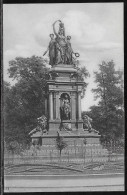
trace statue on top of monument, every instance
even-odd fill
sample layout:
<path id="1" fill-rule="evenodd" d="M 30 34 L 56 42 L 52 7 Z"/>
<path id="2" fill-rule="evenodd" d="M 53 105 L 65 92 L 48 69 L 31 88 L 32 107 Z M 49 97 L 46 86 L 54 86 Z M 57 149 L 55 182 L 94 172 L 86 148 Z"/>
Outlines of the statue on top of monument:
<path id="1" fill-rule="evenodd" d="M 73 54 L 77 57 L 79 57 L 79 55 L 78 53 L 74 53 L 73 49 L 72 49 L 70 41 L 71 37 L 69 36 L 66 37 L 65 34 L 64 22 L 63 24 L 60 20 L 58 20 L 53 23 L 53 31 L 56 36 L 54 40 L 54 35 L 52 34 L 50 43 L 49 44 L 48 48 L 44 54 L 43 53 L 43 57 L 49 50 L 49 56 L 50 60 L 49 64 L 52 66 L 54 66 L 56 64 L 73 64 L 73 58 L 72 54 Z M 59 23 L 59 30 L 57 34 L 56 30 L 55 25 L 58 21 Z"/>
<path id="2" fill-rule="evenodd" d="M 44 53 L 43 56 L 49 51 L 49 59 L 50 59 L 49 63 L 52 67 L 55 63 L 56 57 L 55 53 L 56 54 L 55 50 L 56 52 L 56 42 L 54 38 L 54 34 L 51 34 L 49 35 L 51 39 L 49 43 L 49 45 L 47 49 Z"/>

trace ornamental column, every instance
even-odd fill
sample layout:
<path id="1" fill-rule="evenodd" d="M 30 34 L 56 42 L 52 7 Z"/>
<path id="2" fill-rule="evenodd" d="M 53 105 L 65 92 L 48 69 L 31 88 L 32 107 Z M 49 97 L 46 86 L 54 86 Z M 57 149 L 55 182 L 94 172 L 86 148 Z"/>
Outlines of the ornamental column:
<path id="1" fill-rule="evenodd" d="M 78 92 L 78 119 L 81 120 L 81 92 Z"/>
<path id="2" fill-rule="evenodd" d="M 71 92 L 71 118 L 72 120 L 76 120 L 76 102 L 75 99 L 76 101 L 75 97 L 75 93 L 73 92 Z"/>
<path id="3" fill-rule="evenodd" d="M 60 119 L 60 105 L 59 92 L 56 92 L 56 119 Z"/>
<path id="4" fill-rule="evenodd" d="M 47 116 L 47 97 L 45 100 L 45 116 Z"/>
<path id="5" fill-rule="evenodd" d="M 49 92 L 49 102 L 50 106 L 49 104 L 50 108 L 49 110 L 50 116 L 50 120 L 53 120 L 53 96 L 52 92 Z"/>
<path id="6" fill-rule="evenodd" d="M 53 118 L 56 119 L 56 93 L 54 91 L 53 98 Z"/>

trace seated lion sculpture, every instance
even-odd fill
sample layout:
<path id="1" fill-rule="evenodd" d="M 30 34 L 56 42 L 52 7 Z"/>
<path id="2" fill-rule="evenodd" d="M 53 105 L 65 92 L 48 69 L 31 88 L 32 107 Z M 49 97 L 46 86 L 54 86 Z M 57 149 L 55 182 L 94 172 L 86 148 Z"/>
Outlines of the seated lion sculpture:
<path id="1" fill-rule="evenodd" d="M 40 132 L 42 132 L 42 134 L 47 133 L 47 119 L 45 115 L 40 116 L 42 117 L 37 118 L 37 127 L 32 130 L 29 134 L 31 134 L 35 133 L 39 131 Z"/>
<path id="2" fill-rule="evenodd" d="M 42 117 L 37 118 L 38 124 L 39 125 L 35 128 L 39 128 L 44 134 L 47 130 L 46 131 L 47 123 L 47 117 L 46 119 L 45 115 L 40 116 Z"/>
<path id="3" fill-rule="evenodd" d="M 92 128 L 91 121 L 92 123 L 92 117 L 91 119 L 88 115 L 84 115 L 83 118 L 83 128 L 86 129 L 84 128 L 88 129 L 89 132 L 93 132 L 91 131 L 98 133 L 100 132 Z"/>

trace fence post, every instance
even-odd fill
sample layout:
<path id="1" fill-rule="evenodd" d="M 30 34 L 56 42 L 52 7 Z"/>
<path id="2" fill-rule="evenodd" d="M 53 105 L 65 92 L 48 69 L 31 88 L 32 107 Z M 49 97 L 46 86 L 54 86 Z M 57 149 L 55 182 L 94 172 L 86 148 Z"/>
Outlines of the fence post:
<path id="1" fill-rule="evenodd" d="M 111 148 L 110 152 L 111 150 L 110 155 L 110 160 L 112 156 L 113 158 L 112 152 L 113 154 L 113 144 L 111 139 Z"/>
<path id="2" fill-rule="evenodd" d="M 110 163 L 111 158 L 110 160 L 110 152 L 111 154 L 110 149 L 110 142 L 108 143 L 107 141 L 108 151 L 108 160 Z"/>
<path id="3" fill-rule="evenodd" d="M 8 157 L 8 166 L 10 162 L 10 157 L 9 159 L 10 155 L 9 157 L 9 152 L 7 153 Z"/>
<path id="4" fill-rule="evenodd" d="M 86 149 L 86 145 L 84 145 L 85 149 L 84 147 L 84 164 L 85 166 L 85 161 Z"/>
<path id="5" fill-rule="evenodd" d="M 12 164 L 14 164 L 14 153 L 12 153 Z"/>
<path id="6" fill-rule="evenodd" d="M 50 161 L 52 164 L 52 154 L 50 150 Z"/>
<path id="7" fill-rule="evenodd" d="M 83 156 L 83 142 L 82 140 L 81 146 L 82 154 L 82 158 Z"/>
<path id="8" fill-rule="evenodd" d="M 57 163 L 59 163 L 60 159 L 60 154 L 58 149 L 57 154 L 57 161 L 58 159 Z"/>
<path id="9" fill-rule="evenodd" d="M 118 160 L 117 156 L 117 152 L 119 149 L 119 147 L 116 141 L 115 143 L 115 150 L 116 156 L 115 160 L 117 161 Z M 117 149 L 117 147 L 118 147 L 118 148 Z"/>
<path id="10" fill-rule="evenodd" d="M 69 162 L 69 149 L 68 151 L 68 164 Z"/>
<path id="11" fill-rule="evenodd" d="M 36 152 L 36 146 L 34 146 L 34 162 L 35 164 L 35 160 Z"/>
<path id="12" fill-rule="evenodd" d="M 76 140 L 74 140 L 74 144 L 75 154 L 75 158 L 76 156 Z"/>
<path id="13" fill-rule="evenodd" d="M 91 148 L 91 163 L 93 166 L 93 157 L 92 150 L 92 146 Z M 92 168 L 93 168 L 93 167 L 92 166 Z"/>

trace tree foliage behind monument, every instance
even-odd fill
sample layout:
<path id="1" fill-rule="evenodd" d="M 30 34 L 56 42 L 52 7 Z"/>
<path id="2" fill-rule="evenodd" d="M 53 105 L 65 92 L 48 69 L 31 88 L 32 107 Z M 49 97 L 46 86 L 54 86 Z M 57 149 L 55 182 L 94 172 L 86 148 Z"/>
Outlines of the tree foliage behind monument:
<path id="1" fill-rule="evenodd" d="M 48 78 L 48 68 L 45 67 L 46 62 L 43 58 L 34 56 L 28 58 L 17 57 L 15 60 L 11 60 L 9 63 L 10 67 L 8 70 L 10 77 L 17 81 L 15 85 L 14 86 L 10 86 L 6 81 L 4 84 L 4 124 L 5 140 L 8 142 L 15 140 L 19 142 L 28 142 L 29 140 L 28 134 L 31 130 L 33 128 L 36 126 L 36 119 L 43 114 L 44 114 L 44 103 L 45 95 L 46 81 Z"/>
<path id="2" fill-rule="evenodd" d="M 94 106 L 90 107 L 90 112 L 88 113 L 93 120 L 93 127 L 98 130 L 104 138 L 108 141 L 112 139 L 115 140 L 119 139 L 123 136 L 124 132 L 124 119 L 123 98 L 123 72 L 119 70 L 117 72 L 115 69 L 115 65 L 113 61 L 109 61 L 108 63 L 104 62 L 101 62 L 103 63 L 99 65 L 99 71 L 95 72 L 95 81 L 97 85 L 97 87 L 96 88 L 92 90 L 94 94 L 96 99 L 100 99 L 99 100 L 98 106 Z"/>

